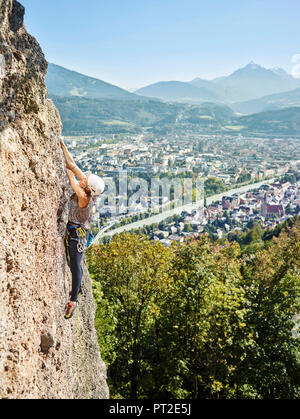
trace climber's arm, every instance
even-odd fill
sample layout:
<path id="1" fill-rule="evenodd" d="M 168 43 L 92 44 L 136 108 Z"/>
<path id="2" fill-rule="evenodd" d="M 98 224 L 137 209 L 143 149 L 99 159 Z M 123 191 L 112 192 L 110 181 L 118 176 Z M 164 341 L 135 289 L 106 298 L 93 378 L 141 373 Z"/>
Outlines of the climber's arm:
<path id="1" fill-rule="evenodd" d="M 67 169 L 67 173 L 70 183 L 71 186 L 73 190 L 77 196 L 79 200 L 79 204 L 81 207 L 85 207 L 89 202 L 89 199 L 88 199 L 86 194 L 77 181 L 73 172 L 69 169 Z"/>
<path id="2" fill-rule="evenodd" d="M 67 169 L 71 170 L 78 178 L 80 180 L 85 179 L 86 177 L 83 172 L 79 169 L 71 155 L 64 143 L 63 139 L 60 140 L 63 152 L 65 157 Z"/>

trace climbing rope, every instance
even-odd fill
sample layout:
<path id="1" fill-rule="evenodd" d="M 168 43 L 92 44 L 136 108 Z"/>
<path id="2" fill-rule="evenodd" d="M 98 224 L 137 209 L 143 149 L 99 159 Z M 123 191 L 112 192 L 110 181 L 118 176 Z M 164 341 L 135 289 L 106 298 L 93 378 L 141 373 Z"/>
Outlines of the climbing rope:
<path id="1" fill-rule="evenodd" d="M 66 252 L 66 254 L 68 266 L 70 266 L 70 235 L 68 231 L 65 238 Z"/>

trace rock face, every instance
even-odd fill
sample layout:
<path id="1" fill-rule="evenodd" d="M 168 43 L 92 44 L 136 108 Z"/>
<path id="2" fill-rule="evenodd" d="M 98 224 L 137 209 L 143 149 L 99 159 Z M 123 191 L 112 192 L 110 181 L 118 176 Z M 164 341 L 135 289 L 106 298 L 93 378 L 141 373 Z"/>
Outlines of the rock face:
<path id="1" fill-rule="evenodd" d="M 64 240 L 67 218 L 67 205 L 68 196 L 63 155 L 59 143 L 62 127 L 58 112 L 47 96 L 45 81 L 47 63 L 37 41 L 27 33 L 23 25 L 24 8 L 16 0 L 0 0 L 0 398 L 108 398 L 109 394 L 106 382 L 106 368 L 100 357 L 94 323 L 94 304 L 90 279 L 85 266 L 83 286 L 85 292 L 73 319 L 68 321 L 64 319 L 64 309 L 69 297 L 71 278 L 64 251 Z"/>

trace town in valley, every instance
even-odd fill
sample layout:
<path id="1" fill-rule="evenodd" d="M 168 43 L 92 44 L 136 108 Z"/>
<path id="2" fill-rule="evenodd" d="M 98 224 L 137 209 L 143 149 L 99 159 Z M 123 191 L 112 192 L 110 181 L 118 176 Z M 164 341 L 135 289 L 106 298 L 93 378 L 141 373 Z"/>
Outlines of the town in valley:
<path id="1" fill-rule="evenodd" d="M 83 171 L 102 175 L 106 182 L 117 180 L 122 171 L 131 179 L 138 177 L 149 179 L 200 177 L 204 179 L 205 189 L 204 204 L 187 211 L 177 211 L 171 216 L 163 211 L 157 222 L 146 203 L 141 201 L 127 211 L 126 204 L 121 213 L 116 214 L 104 195 L 96 204 L 93 227 L 94 233 L 106 237 L 125 230 L 143 233 L 168 246 L 174 241 L 184 241 L 187 236 L 198 236 L 208 233 L 213 239 L 232 238 L 257 224 L 263 229 L 270 229 L 300 213 L 300 138 L 282 138 L 233 135 L 204 135 L 196 134 L 156 136 L 146 131 L 142 134 L 136 135 L 117 134 L 74 137 L 66 137 L 65 140 L 73 155 Z M 99 233 L 102 229 L 107 230 L 105 235 Z M 160 197 L 163 203 L 168 197 Z"/>

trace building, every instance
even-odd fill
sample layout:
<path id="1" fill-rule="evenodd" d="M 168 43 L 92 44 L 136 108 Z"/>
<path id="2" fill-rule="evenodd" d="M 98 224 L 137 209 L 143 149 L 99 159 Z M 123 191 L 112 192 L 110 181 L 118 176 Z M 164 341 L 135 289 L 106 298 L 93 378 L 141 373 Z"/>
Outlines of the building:
<path id="1" fill-rule="evenodd" d="M 228 209 L 233 209 L 239 206 L 240 200 L 241 199 L 237 196 L 233 195 L 234 196 L 226 196 L 222 198 L 222 204 L 223 210 Z"/>
<path id="2" fill-rule="evenodd" d="M 261 213 L 266 219 L 271 218 L 275 216 L 280 218 L 284 216 L 285 214 L 284 208 L 282 204 L 276 204 L 268 203 L 267 201 L 267 197 L 265 194 L 265 197 L 261 207 Z"/>

